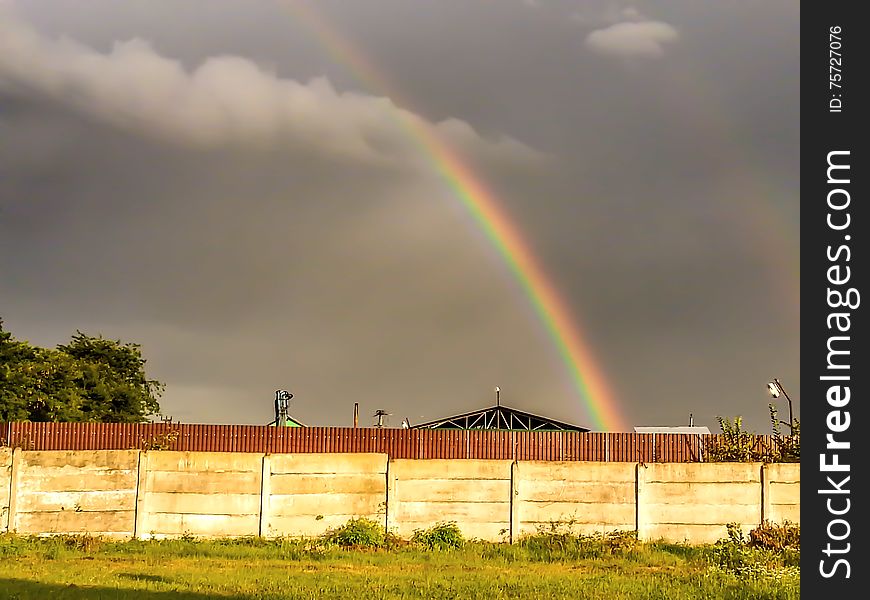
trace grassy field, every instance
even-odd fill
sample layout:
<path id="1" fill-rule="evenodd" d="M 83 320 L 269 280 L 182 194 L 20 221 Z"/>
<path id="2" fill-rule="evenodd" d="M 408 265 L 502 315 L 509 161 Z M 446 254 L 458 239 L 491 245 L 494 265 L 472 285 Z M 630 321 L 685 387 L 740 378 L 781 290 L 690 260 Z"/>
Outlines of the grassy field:
<path id="1" fill-rule="evenodd" d="M 696 547 L 661 543 L 641 545 L 629 537 L 592 539 L 553 534 L 537 536 L 515 545 L 456 541 L 447 536 L 424 538 L 413 543 L 386 540 L 377 547 L 341 547 L 346 540 L 318 541 L 244 539 L 211 541 L 181 540 L 110 542 L 83 537 L 27 538 L 0 535 L 0 599 L 80 599 L 141 598 L 146 600 L 265 599 L 353 598 L 366 600 L 401 598 L 646 599 L 799 599 L 798 554 L 751 549 L 733 540 L 716 546 Z M 366 539 L 349 539 L 358 545 Z"/>

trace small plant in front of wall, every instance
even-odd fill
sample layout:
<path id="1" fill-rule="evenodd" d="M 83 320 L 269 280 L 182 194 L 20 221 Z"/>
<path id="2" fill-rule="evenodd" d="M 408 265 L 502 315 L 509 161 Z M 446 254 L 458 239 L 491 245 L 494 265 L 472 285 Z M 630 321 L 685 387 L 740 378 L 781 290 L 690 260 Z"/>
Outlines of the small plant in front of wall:
<path id="1" fill-rule="evenodd" d="M 427 529 L 416 529 L 410 541 L 429 550 L 448 550 L 461 548 L 465 543 L 464 537 L 456 522 L 441 522 Z"/>
<path id="2" fill-rule="evenodd" d="M 323 541 L 347 548 L 380 548 L 385 546 L 387 542 L 387 535 L 383 526 L 370 519 L 363 517 L 353 518 L 343 525 L 328 531 L 323 535 Z"/>
<path id="3" fill-rule="evenodd" d="M 729 573 L 741 580 L 782 580 L 800 581 L 800 527 L 787 522 L 780 525 L 767 523 L 750 530 L 748 538 L 738 523 L 728 523 L 726 527 L 727 537 L 720 540 L 713 545 L 711 556 L 714 570 Z"/>

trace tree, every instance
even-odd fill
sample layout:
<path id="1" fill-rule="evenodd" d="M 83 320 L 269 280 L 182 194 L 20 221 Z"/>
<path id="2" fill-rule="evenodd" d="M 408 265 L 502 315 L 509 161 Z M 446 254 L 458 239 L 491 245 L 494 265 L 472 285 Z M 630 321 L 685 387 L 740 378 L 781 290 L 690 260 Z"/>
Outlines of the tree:
<path id="1" fill-rule="evenodd" d="M 164 388 L 164 384 L 146 377 L 140 345 L 90 336 L 77 331 L 68 345 L 58 345 L 56 349 L 43 349 L 15 339 L 4 329 L 0 319 L 0 421 L 109 422 L 141 423 L 160 411 L 158 399 Z"/>

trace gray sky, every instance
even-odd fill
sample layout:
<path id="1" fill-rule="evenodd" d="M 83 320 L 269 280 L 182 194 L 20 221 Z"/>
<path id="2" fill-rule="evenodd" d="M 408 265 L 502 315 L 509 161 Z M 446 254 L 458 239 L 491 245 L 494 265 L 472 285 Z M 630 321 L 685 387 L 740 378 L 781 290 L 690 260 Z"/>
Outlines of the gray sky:
<path id="1" fill-rule="evenodd" d="M 353 403 L 359 401 L 364 423 L 377 408 L 414 423 L 493 404 L 497 385 L 504 404 L 598 429 L 544 325 L 509 267 L 402 121 L 424 123 L 488 185 L 563 299 L 617 399 L 616 410 L 626 425 L 686 425 L 689 417 L 718 431 L 715 416 L 742 416 L 749 429 L 768 432 L 766 382 L 780 378 L 799 410 L 799 3 L 770 0 L 733 3 L 685 1 L 633 2 L 482 0 L 319 2 L 131 0 L 0 0 L 0 315 L 15 336 L 47 347 L 67 341 L 75 329 L 142 344 L 150 375 L 167 383 L 163 411 L 184 423 L 265 423 L 271 419 L 274 389 L 294 392 L 292 413 L 309 425 L 350 425 Z M 307 16 L 313 7 L 322 23 L 377 72 L 387 89 L 335 51 Z"/>

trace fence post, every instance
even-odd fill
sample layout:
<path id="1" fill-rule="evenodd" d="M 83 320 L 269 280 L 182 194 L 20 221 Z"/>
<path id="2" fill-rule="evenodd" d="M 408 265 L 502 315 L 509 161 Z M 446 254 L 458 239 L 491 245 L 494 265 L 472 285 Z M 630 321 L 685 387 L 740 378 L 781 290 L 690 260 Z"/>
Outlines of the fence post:
<path id="1" fill-rule="evenodd" d="M 262 458 L 261 475 L 260 500 L 260 508 L 258 535 L 260 537 L 267 537 L 269 533 L 269 518 L 271 514 L 270 502 L 271 496 L 271 468 L 270 455 L 265 453 Z"/>
<path id="2" fill-rule="evenodd" d="M 386 467 L 386 487 L 385 510 L 385 529 L 389 532 L 397 527 L 396 518 L 398 506 L 397 485 L 397 478 L 393 476 L 390 468 L 393 458 L 388 456 Z"/>
<path id="3" fill-rule="evenodd" d="M 519 470 L 518 463 L 515 459 L 511 464 L 510 508 L 509 541 L 512 545 L 519 539 L 520 521 L 520 514 L 519 507 L 520 503 L 519 494 Z"/>
<path id="4" fill-rule="evenodd" d="M 146 498 L 148 494 L 148 451 L 139 451 L 139 456 L 137 472 L 136 492 L 135 493 L 134 526 L 133 539 L 147 539 L 151 536 L 147 529 L 148 525 L 147 504 Z"/>
<path id="5" fill-rule="evenodd" d="M 18 479 L 20 471 L 20 460 L 22 449 L 18 447 L 12 449 L 12 453 L 9 492 L 9 500 L 6 531 L 10 533 L 15 533 L 17 529 L 16 517 L 17 507 L 17 495 Z"/>
<path id="6" fill-rule="evenodd" d="M 762 464 L 761 469 L 761 496 L 760 525 L 764 524 L 765 520 L 768 520 L 771 514 L 770 481 L 769 464 Z"/>
<path id="7" fill-rule="evenodd" d="M 636 463 L 636 485 L 635 492 L 636 514 L 636 531 L 637 539 L 641 541 L 646 541 L 648 521 L 644 504 L 644 491 L 647 467 L 646 463 Z"/>

